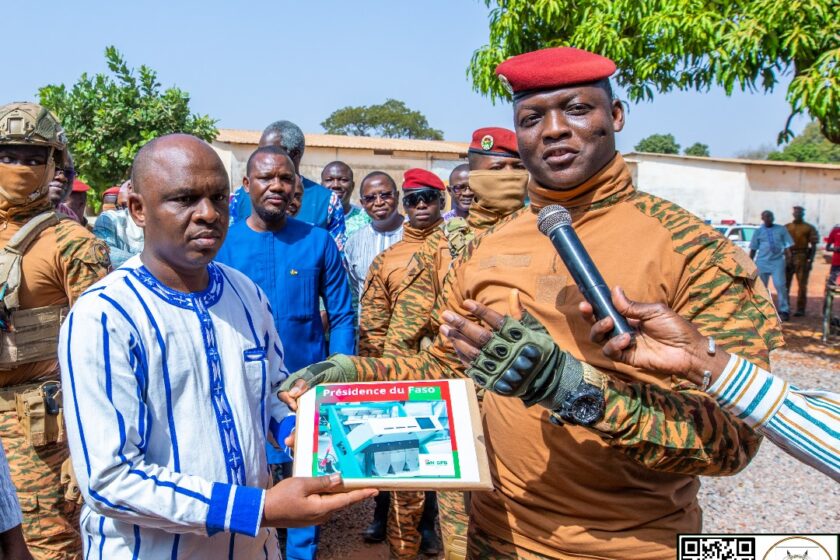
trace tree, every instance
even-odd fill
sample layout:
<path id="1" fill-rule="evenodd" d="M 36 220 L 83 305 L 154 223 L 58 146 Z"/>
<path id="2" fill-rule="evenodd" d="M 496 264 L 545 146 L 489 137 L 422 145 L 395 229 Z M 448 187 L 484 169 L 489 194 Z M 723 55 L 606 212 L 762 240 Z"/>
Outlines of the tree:
<path id="1" fill-rule="evenodd" d="M 710 157 L 709 146 L 700 142 L 696 142 L 690 146 L 685 149 L 683 153 L 688 156 L 705 157 Z"/>
<path id="2" fill-rule="evenodd" d="M 837 0 L 799 0 L 792 2 L 773 0 L 742 0 L 733 2 L 669 0 L 641 2 L 634 0 L 483 0 L 491 8 L 489 44 L 475 51 L 468 71 L 476 90 L 495 99 L 507 95 L 493 72 L 496 65 L 511 56 L 541 48 L 568 45 L 596 52 L 615 60 L 619 70 L 617 82 L 626 88 L 631 101 L 652 100 L 655 91 L 688 90 L 706 91 L 713 85 L 722 86 L 728 95 L 736 88 L 753 91 L 772 91 L 781 76 L 792 73 L 794 77 L 786 92 L 791 113 L 778 139 L 780 144 L 793 136 L 790 127 L 792 116 L 806 112 L 819 121 L 825 135 L 833 142 L 840 143 L 840 23 Z"/>
<path id="3" fill-rule="evenodd" d="M 737 158 L 755 160 L 763 160 L 767 159 L 769 154 L 774 151 L 773 145 L 769 143 L 762 144 L 756 148 L 748 148 L 740 151 L 734 156 Z"/>
<path id="4" fill-rule="evenodd" d="M 109 45 L 104 52 L 111 75 L 97 74 L 93 76 L 84 73 L 69 91 L 64 85 L 48 85 L 39 89 L 40 103 L 55 112 L 64 127 L 79 176 L 93 188 L 92 197 L 127 178 L 134 156 L 144 144 L 161 135 L 177 132 L 193 134 L 209 142 L 217 136 L 216 121 L 205 115 L 190 114 L 189 104 L 190 98 L 186 92 L 174 87 L 161 91 L 156 72 L 143 64 L 137 72 L 127 66 L 122 56 L 115 47 Z"/>
<path id="5" fill-rule="evenodd" d="M 369 136 L 373 135 L 390 138 L 408 138 L 438 140 L 443 140 L 443 132 L 430 127 L 427 118 L 420 112 L 409 109 L 404 102 L 393 99 L 387 99 L 383 104 L 366 106 L 349 106 L 334 111 L 321 125 L 328 134 L 363 136 Z"/>
<path id="6" fill-rule="evenodd" d="M 642 139 L 634 148 L 635 151 L 652 153 L 671 154 L 678 154 L 680 149 L 680 145 L 676 143 L 675 137 L 671 134 L 654 134 Z"/>
<path id="7" fill-rule="evenodd" d="M 802 133 L 794 138 L 783 150 L 771 152 L 767 158 L 771 160 L 822 163 L 840 163 L 840 145 L 829 142 L 821 132 L 819 123 L 813 122 L 806 126 Z"/>

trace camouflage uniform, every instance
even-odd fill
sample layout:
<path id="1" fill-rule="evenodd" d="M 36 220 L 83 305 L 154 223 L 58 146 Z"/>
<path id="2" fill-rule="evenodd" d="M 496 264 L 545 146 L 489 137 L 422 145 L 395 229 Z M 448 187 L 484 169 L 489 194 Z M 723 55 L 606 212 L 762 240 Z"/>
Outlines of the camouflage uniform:
<path id="1" fill-rule="evenodd" d="M 812 225 L 803 221 L 787 223 L 786 228 L 794 243 L 791 249 L 791 258 L 786 267 L 786 288 L 789 294 L 793 278 L 796 275 L 798 286 L 796 312 L 804 314 L 806 309 L 808 281 L 819 237 L 816 228 Z"/>
<path id="2" fill-rule="evenodd" d="M 405 225 L 403 239 L 378 255 L 371 263 L 360 304 L 359 337 L 359 356 L 381 357 L 385 350 L 385 338 L 389 328 L 394 304 L 397 300 L 414 253 L 429 235 L 437 230 L 439 222 L 422 231 Z M 423 513 L 425 491 L 400 491 L 391 493 L 391 507 L 387 525 L 387 537 L 392 557 L 401 560 L 413 560 L 419 552 L 421 537 L 418 526 Z"/>
<path id="3" fill-rule="evenodd" d="M 397 298 L 392 305 L 393 309 L 385 341 L 384 356 L 407 356 L 421 351 L 437 334 L 439 324 L 432 320 L 434 310 L 443 304 L 439 297 L 452 260 L 464 252 L 468 244 L 494 224 L 511 219 L 513 214 L 502 218 L 472 211 L 467 220 L 454 218 L 444 224 L 427 238 L 420 249 L 414 254 L 401 284 Z M 461 492 L 444 491 L 438 492 L 439 508 L 439 519 L 446 560 L 453 560 L 464 558 L 469 520 L 465 506 L 468 496 Z"/>
<path id="4" fill-rule="evenodd" d="M 62 432 L 52 438 L 33 435 L 28 442 L 24 429 L 25 418 L 19 417 L 15 403 L 15 396 L 49 381 L 58 381 L 57 356 L 47 359 L 17 364 L 0 373 L 0 435 L 8 457 L 12 480 L 16 487 L 23 515 L 23 532 L 30 550 L 36 560 L 64 560 L 80 558 L 82 549 L 78 529 L 78 492 L 68 484 L 70 475 L 65 464 L 69 465 L 69 451 Z M 68 219 L 61 219 L 58 223 L 43 229 L 24 253 L 20 266 L 21 282 L 18 291 L 19 307 L 9 313 L 13 321 L 16 312 L 50 306 L 70 306 L 83 291 L 108 273 L 110 265 L 106 246 L 78 224 Z M 23 205 L 8 204 L 0 213 L 0 248 L 6 247 L 13 236 L 32 218 L 52 210 L 44 189 L 43 196 Z M 0 144 L 23 144 L 23 142 L 9 142 L 0 129 Z M 6 115 L 7 106 L 0 109 L 0 120 Z M 27 104 L 25 109 L 42 110 L 37 106 Z M 52 115 L 39 114 L 39 119 L 47 119 Z M 59 157 L 56 150 L 50 157 Z"/>
<path id="5" fill-rule="evenodd" d="M 674 533 L 700 530 L 696 475 L 731 475 L 746 466 L 758 448 L 759 438 L 748 426 L 717 406 L 714 399 L 679 381 L 609 361 L 588 337 L 589 328 L 576 310 L 582 297 L 547 238 L 537 232 L 534 212 L 524 211 L 475 240 L 447 276 L 442 295 L 443 307 L 475 320 L 461 305 L 466 298 L 476 299 L 500 313 L 506 313 L 509 289 L 519 288 L 524 307 L 544 325 L 561 348 L 609 375 L 605 418 L 593 428 L 550 425 L 546 409 L 524 407 L 520 401 L 489 394 L 484 399 L 483 410 L 495 492 L 472 494 L 471 521 L 480 530 L 524 556 L 531 553 L 550 558 L 609 557 L 624 548 L 625 557 L 656 560 L 674 557 Z M 576 229 L 610 285 L 621 285 L 634 300 L 665 302 L 706 334 L 715 336 L 719 345 L 766 368 L 769 364 L 769 350 L 783 345 L 772 303 L 751 262 L 741 250 L 675 204 L 635 190 L 623 160 L 619 156 L 577 190 L 582 196 L 563 202 L 571 210 Z M 376 359 L 354 358 L 360 380 L 445 378 L 463 375 L 463 367 L 449 343 L 439 335 L 427 351 L 414 356 Z M 625 239 L 645 239 L 645 253 L 627 251 Z M 531 189 L 532 204 L 540 194 Z"/>

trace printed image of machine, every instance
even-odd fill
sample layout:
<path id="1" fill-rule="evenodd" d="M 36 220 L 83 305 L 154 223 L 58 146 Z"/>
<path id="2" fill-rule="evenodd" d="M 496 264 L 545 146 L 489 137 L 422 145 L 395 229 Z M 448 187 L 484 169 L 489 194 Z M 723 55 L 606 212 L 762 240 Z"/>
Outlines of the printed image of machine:
<path id="1" fill-rule="evenodd" d="M 399 401 L 381 402 L 324 403 L 320 406 L 318 437 L 318 470 L 322 475 L 338 471 L 346 478 L 395 477 L 407 477 L 418 476 L 421 470 L 421 456 L 432 454 L 452 453 L 449 429 L 448 412 L 444 401 L 409 402 Z"/>

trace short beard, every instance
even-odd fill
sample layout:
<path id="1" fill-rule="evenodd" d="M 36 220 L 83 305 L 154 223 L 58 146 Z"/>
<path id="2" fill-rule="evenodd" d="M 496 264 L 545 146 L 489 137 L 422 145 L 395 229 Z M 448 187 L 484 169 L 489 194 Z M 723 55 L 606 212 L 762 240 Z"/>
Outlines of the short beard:
<path id="1" fill-rule="evenodd" d="M 282 211 L 269 210 L 264 207 L 254 206 L 254 211 L 267 226 L 272 226 L 281 225 L 285 220 L 287 216 L 285 209 Z"/>

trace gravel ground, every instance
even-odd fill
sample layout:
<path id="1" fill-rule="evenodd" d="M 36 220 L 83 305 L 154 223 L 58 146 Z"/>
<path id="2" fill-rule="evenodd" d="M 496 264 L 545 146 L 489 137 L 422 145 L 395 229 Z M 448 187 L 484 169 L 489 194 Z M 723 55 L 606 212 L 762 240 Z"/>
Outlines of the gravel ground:
<path id="1" fill-rule="evenodd" d="M 744 471 L 732 477 L 703 477 L 699 498 L 704 514 L 704 533 L 754 532 L 759 533 L 787 532 L 832 533 L 840 532 L 840 485 L 828 477 L 790 457 L 766 440 L 756 456 Z M 773 354 L 773 372 L 802 388 L 822 388 L 840 392 L 840 363 L 836 360 L 816 359 L 798 352 L 780 351 Z"/>

